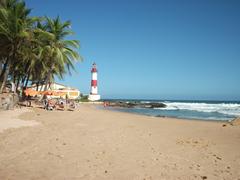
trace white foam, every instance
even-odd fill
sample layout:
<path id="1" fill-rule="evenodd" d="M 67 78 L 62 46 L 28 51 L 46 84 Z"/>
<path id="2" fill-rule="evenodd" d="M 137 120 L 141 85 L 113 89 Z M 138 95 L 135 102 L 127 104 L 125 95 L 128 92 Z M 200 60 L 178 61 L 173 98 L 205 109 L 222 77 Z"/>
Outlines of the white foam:
<path id="1" fill-rule="evenodd" d="M 228 115 L 239 116 L 240 116 L 240 104 L 236 103 L 215 103 L 217 104 L 209 103 L 196 103 L 178 102 L 163 102 L 168 106 L 165 108 L 160 108 L 158 109 L 165 110 L 189 110 L 203 112 L 216 112 Z"/>

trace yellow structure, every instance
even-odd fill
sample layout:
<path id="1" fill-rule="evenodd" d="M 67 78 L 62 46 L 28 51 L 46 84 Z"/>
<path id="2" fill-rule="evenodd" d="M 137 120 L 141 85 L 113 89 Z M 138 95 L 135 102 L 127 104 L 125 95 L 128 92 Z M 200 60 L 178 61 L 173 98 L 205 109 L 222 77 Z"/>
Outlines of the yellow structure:
<path id="1" fill-rule="evenodd" d="M 78 89 L 69 87 L 66 86 L 58 83 L 51 83 L 49 87 L 48 86 L 47 91 L 42 91 L 45 89 L 45 85 L 41 85 L 37 87 L 36 85 L 32 85 L 32 86 L 28 88 L 30 88 L 36 92 L 38 88 L 38 94 L 46 94 L 47 96 L 51 96 L 53 98 L 60 98 L 77 99 L 80 95 L 80 91 Z"/>

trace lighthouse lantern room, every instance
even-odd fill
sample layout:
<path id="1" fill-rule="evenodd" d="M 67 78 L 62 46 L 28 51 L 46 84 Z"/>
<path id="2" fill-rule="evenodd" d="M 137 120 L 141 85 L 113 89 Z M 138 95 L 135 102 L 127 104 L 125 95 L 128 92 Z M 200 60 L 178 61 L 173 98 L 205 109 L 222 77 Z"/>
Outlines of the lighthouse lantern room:
<path id="1" fill-rule="evenodd" d="M 100 100 L 100 95 L 98 94 L 97 79 L 97 70 L 96 63 L 93 63 L 91 71 L 91 88 L 90 93 L 88 97 L 89 100 L 91 101 L 95 101 Z"/>

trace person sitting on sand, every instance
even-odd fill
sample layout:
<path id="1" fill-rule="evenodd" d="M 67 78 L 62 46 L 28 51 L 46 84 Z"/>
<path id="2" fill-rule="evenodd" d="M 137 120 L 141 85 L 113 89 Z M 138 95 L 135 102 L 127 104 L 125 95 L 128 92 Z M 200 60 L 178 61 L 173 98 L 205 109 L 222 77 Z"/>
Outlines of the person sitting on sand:
<path id="1" fill-rule="evenodd" d="M 64 110 L 65 106 L 64 108 L 64 103 L 63 99 L 60 98 L 58 101 L 58 104 L 59 108 L 60 108 Z"/>
<path id="2" fill-rule="evenodd" d="M 44 108 L 44 109 L 48 109 L 48 102 L 47 98 L 44 98 L 43 102 Z"/>
<path id="3" fill-rule="evenodd" d="M 31 107 L 31 96 L 29 94 L 26 98 L 26 105 L 27 107 Z"/>
<path id="4" fill-rule="evenodd" d="M 75 102 L 73 101 L 71 101 L 69 106 L 71 109 L 75 109 L 76 107 Z"/>
<path id="5" fill-rule="evenodd" d="M 53 110 L 55 107 L 55 105 L 52 99 L 49 99 L 48 102 L 47 110 Z"/>

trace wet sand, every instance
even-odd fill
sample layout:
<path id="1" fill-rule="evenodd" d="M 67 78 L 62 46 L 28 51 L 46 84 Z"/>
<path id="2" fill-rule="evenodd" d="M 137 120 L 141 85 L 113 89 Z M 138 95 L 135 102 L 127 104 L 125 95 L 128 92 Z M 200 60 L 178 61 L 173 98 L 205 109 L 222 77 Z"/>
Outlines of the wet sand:
<path id="1" fill-rule="evenodd" d="M 158 118 L 118 112 L 114 112 L 98 109 L 92 105 L 85 105 L 81 104 L 78 110 L 73 112 L 67 112 L 57 111 L 49 112 L 41 109 L 33 108 L 33 112 L 24 112 L 19 118 L 25 122 L 37 122 L 38 125 L 6 129 L 0 133 L 0 179 L 101 179 L 147 179 L 217 179 L 239 179 L 240 175 L 240 126 L 222 125 L 225 123 L 214 122 L 183 120 L 168 118 Z M 0 113 L 0 125 L 3 118 L 1 111 Z M 14 111 L 6 111 L 10 113 Z"/>

